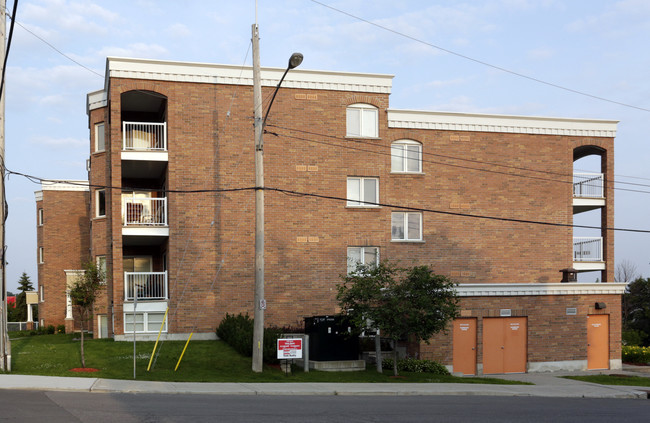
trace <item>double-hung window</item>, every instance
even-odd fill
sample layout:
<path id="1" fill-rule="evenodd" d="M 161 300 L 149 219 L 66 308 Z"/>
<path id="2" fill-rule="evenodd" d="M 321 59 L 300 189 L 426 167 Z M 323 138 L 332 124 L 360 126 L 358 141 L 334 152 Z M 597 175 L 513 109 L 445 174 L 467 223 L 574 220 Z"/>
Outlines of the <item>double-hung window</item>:
<path id="1" fill-rule="evenodd" d="M 347 182 L 347 206 L 356 207 L 376 207 L 379 199 L 379 182 L 378 178 L 356 177 L 348 177 Z"/>
<path id="2" fill-rule="evenodd" d="M 348 106 L 346 113 L 347 119 L 347 128 L 346 135 L 350 137 L 372 138 L 376 138 L 379 136 L 378 131 L 378 110 L 376 107 L 366 104 L 355 104 Z"/>
<path id="3" fill-rule="evenodd" d="M 105 126 L 103 122 L 95 125 L 95 152 L 98 152 L 105 151 Z"/>
<path id="4" fill-rule="evenodd" d="M 96 217 L 105 217 L 106 215 L 106 193 L 104 189 L 100 189 L 95 191 L 96 195 Z"/>
<path id="5" fill-rule="evenodd" d="M 422 217 L 421 213 L 401 212 L 393 212 L 391 218 L 391 236 L 393 241 L 422 241 Z"/>
<path id="6" fill-rule="evenodd" d="M 414 173 L 422 173 L 422 145 L 414 141 L 406 140 L 395 141 L 391 146 L 391 172 Z"/>
<path id="7" fill-rule="evenodd" d="M 44 222 L 44 213 L 43 208 L 39 208 L 38 211 L 38 226 L 43 226 Z"/>
<path id="8" fill-rule="evenodd" d="M 359 265 L 376 267 L 379 263 L 379 247 L 348 247 L 347 252 L 347 268 L 348 274 L 354 273 L 357 269 Z"/>

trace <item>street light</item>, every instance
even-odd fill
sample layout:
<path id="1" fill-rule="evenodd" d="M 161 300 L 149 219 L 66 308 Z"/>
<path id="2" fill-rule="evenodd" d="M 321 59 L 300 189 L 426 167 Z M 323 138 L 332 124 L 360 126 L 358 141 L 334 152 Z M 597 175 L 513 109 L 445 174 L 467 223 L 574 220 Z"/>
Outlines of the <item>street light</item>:
<path id="1" fill-rule="evenodd" d="M 252 371 L 261 373 L 263 369 L 263 347 L 264 313 L 266 306 L 266 301 L 264 297 L 264 183 L 263 156 L 263 131 L 270 110 L 276 95 L 288 71 L 300 65 L 303 59 L 303 55 L 299 53 L 294 53 L 289 60 L 287 68 L 275 89 L 273 95 L 263 119 L 262 118 L 262 105 L 259 42 L 259 29 L 257 24 L 252 24 L 253 72 L 254 113 L 255 157 L 255 290 Z"/>

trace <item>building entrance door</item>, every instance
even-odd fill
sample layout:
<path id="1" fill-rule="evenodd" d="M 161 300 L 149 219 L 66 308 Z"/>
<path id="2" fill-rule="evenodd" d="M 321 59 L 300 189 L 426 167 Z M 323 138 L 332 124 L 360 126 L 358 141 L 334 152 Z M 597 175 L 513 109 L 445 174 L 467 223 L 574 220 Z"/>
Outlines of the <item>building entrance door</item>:
<path id="1" fill-rule="evenodd" d="M 476 334 L 476 318 L 464 318 L 454 320 L 453 325 L 453 371 L 467 375 L 476 375 L 476 349 L 477 345 Z"/>
<path id="2" fill-rule="evenodd" d="M 587 315 L 587 367 L 589 370 L 604 369 L 609 369 L 609 315 Z"/>
<path id="3" fill-rule="evenodd" d="M 505 318 L 483 318 L 483 374 L 511 373 L 525 373 L 527 360 L 527 317 L 509 317 Z"/>

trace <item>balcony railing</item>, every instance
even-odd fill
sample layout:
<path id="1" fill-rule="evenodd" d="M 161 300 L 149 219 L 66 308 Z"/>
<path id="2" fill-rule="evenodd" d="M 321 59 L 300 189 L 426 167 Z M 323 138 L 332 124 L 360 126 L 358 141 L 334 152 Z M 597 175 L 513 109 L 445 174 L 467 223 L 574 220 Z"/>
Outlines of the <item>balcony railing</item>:
<path id="1" fill-rule="evenodd" d="M 604 198 L 604 175 L 601 173 L 574 173 L 573 178 L 573 196 L 577 198 Z"/>
<path id="2" fill-rule="evenodd" d="M 130 122 L 124 121 L 122 130 L 123 136 L 123 150 L 128 151 L 167 151 L 167 132 L 166 123 L 156 123 Z"/>
<path id="3" fill-rule="evenodd" d="M 575 262 L 598 262 L 603 261 L 602 246 L 603 241 L 602 237 L 573 237 L 573 252 Z"/>
<path id="4" fill-rule="evenodd" d="M 125 285 L 125 301 L 134 301 L 134 295 L 137 294 L 137 301 L 156 300 L 164 300 L 168 299 L 168 289 L 167 272 L 124 272 Z"/>
<path id="5" fill-rule="evenodd" d="M 122 217 L 124 226 L 136 225 L 141 226 L 167 226 L 167 200 L 165 197 L 161 198 L 153 198 L 123 197 L 122 204 Z"/>

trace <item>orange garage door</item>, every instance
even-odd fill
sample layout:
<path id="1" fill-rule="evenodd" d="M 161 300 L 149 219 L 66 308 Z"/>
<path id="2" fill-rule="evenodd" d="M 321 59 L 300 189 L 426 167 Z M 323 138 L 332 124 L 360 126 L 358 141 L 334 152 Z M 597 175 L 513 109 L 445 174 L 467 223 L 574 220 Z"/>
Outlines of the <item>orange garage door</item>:
<path id="1" fill-rule="evenodd" d="M 455 319 L 453 325 L 453 371 L 469 375 L 476 375 L 476 318 L 466 318 L 464 319 Z"/>
<path id="2" fill-rule="evenodd" d="M 526 317 L 510 317 L 506 318 L 483 318 L 483 374 L 510 373 L 526 373 L 527 339 L 527 321 Z"/>

